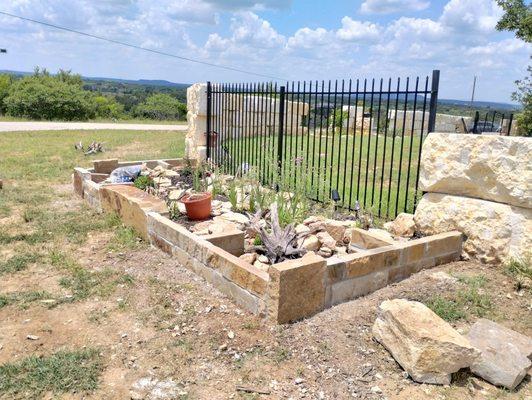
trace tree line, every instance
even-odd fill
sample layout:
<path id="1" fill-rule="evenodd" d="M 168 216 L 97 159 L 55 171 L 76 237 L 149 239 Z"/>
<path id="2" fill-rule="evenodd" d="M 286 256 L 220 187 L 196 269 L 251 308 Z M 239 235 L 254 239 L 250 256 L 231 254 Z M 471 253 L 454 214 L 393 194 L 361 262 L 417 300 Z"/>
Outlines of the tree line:
<path id="1" fill-rule="evenodd" d="M 137 93 L 105 93 L 100 90 L 91 90 L 91 86 L 84 83 L 81 76 L 70 71 L 61 70 L 56 74 L 51 74 L 45 69 L 36 68 L 32 75 L 17 78 L 11 75 L 5 74 L 0 75 L 0 114 L 20 118 L 26 118 L 34 120 L 67 120 L 116 119 L 137 118 L 159 120 L 181 120 L 186 118 L 186 103 L 182 102 L 175 93 L 166 93 L 137 89 Z"/>

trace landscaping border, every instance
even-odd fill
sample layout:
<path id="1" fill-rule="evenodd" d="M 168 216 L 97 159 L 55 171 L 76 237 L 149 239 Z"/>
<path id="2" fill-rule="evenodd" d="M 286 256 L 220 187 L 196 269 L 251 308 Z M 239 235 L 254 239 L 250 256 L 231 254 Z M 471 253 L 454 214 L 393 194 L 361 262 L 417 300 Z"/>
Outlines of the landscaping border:
<path id="1" fill-rule="evenodd" d="M 403 242 L 385 241 L 369 232 L 359 229 L 352 229 L 352 239 L 359 243 L 363 243 L 368 250 L 360 250 L 355 253 L 338 255 L 326 259 L 311 252 L 301 258 L 271 265 L 267 272 L 257 268 L 237 256 L 244 253 L 244 233 L 238 230 L 200 237 L 185 227 L 169 219 L 165 202 L 129 184 L 108 184 L 103 182 L 110 172 L 117 167 L 148 163 L 153 166 L 181 166 L 185 163 L 180 159 L 121 162 L 114 160 L 96 160 L 92 169 L 74 168 L 73 183 L 75 192 L 87 201 L 90 206 L 101 212 L 117 212 L 124 224 L 135 229 L 142 238 L 176 259 L 179 264 L 201 276 L 241 307 L 255 314 L 263 316 L 278 324 L 293 322 L 313 315 L 331 306 L 368 294 L 389 284 L 397 282 L 421 270 L 459 259 L 462 248 L 462 234 L 455 231 Z"/>

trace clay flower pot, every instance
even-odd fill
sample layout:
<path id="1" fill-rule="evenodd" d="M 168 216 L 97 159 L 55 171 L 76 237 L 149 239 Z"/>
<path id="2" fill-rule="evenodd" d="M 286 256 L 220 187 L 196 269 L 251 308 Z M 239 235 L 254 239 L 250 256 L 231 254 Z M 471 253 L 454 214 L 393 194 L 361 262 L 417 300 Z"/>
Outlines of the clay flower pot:
<path id="1" fill-rule="evenodd" d="M 207 192 L 198 193 L 188 194 L 182 197 L 181 201 L 185 206 L 187 215 L 189 219 L 194 220 L 204 220 L 210 217 L 211 211 L 211 202 L 212 198 L 211 193 Z"/>

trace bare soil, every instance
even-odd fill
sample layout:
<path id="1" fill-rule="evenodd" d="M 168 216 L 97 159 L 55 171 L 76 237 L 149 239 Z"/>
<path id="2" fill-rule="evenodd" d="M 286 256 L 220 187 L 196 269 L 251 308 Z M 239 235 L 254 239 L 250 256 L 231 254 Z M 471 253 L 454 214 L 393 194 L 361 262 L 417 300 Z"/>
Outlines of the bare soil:
<path id="1" fill-rule="evenodd" d="M 484 275 L 488 281 L 484 289 L 494 305 L 490 318 L 528 335 L 532 334 L 530 292 L 514 293 L 514 282 L 499 269 L 470 262 L 459 262 L 428 270 L 362 298 L 334 307 L 306 320 L 291 325 L 273 326 L 238 308 L 205 281 L 179 265 L 166 254 L 142 244 L 131 250 L 116 253 L 108 251 L 109 233 L 94 233 L 77 251 L 78 262 L 90 271 L 108 269 L 133 276 L 133 285 L 119 285 L 109 298 L 96 297 L 51 308 L 42 303 L 32 303 L 25 309 L 15 305 L 0 308 L 0 363 L 12 362 L 33 354 L 44 355 L 63 349 L 94 347 L 99 348 L 105 365 L 99 388 L 95 393 L 75 394 L 49 398 L 126 399 L 132 397 L 151 398 L 224 399 L 232 398 L 307 399 L 480 399 L 493 398 L 526 399 L 532 395 L 530 377 L 513 393 L 498 389 L 466 372 L 459 373 L 450 387 L 420 385 L 403 376 L 403 371 L 384 349 L 372 339 L 371 330 L 377 307 L 384 299 L 405 298 L 424 301 L 432 296 L 455 290 L 462 283 L 441 278 L 434 272 L 443 271 L 451 275 Z M 60 274 L 43 266 L 34 265 L 24 271 L 0 279 L 0 293 L 33 290 L 45 290 L 56 294 L 65 290 L 56 284 Z M 152 378 L 178 387 L 178 394 L 165 396 L 165 390 L 138 390 L 138 382 L 144 378 Z M 472 316 L 453 325 L 463 333 L 477 317 Z M 267 395 L 237 391 L 237 386 L 271 392 Z M 71 198 L 69 207 L 80 207 L 79 200 Z M 26 340 L 27 335 L 37 335 L 39 340 Z"/>

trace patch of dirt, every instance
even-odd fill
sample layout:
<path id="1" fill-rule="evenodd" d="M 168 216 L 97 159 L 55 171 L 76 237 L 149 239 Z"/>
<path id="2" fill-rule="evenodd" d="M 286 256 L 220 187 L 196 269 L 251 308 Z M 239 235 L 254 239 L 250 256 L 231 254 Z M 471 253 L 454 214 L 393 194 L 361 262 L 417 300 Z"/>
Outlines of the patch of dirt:
<path id="1" fill-rule="evenodd" d="M 440 270 L 452 275 L 484 275 L 488 279 L 484 291 L 490 295 L 494 311 L 491 317 L 506 326 L 531 336 L 530 296 L 515 293 L 512 280 L 497 269 L 470 262 L 458 262 L 421 272 L 402 282 L 387 287 L 365 297 L 333 307 L 303 321 L 291 325 L 273 326 L 240 309 L 214 288 L 164 253 L 143 245 L 134 250 L 111 252 L 107 249 L 112 233 L 94 233 L 76 252 L 77 261 L 89 270 L 109 269 L 132 277 L 132 282 L 120 284 L 108 298 L 92 297 L 84 301 L 60 305 L 54 308 L 35 302 L 26 309 L 11 305 L 0 308 L 0 363 L 17 361 L 31 354 L 49 354 L 63 348 L 74 349 L 89 346 L 99 348 L 105 366 L 98 391 L 82 396 L 88 399 L 128 399 L 135 392 L 166 394 L 172 398 L 209 399 L 352 399 L 482 399 L 486 398 L 521 399 L 532 395 L 532 385 L 528 379 L 516 393 L 504 392 L 466 373 L 459 376 L 450 387 L 419 385 L 404 377 L 402 370 L 385 349 L 372 339 L 371 330 L 378 306 L 384 299 L 401 298 L 422 300 L 457 289 L 461 283 L 443 279 Z M 57 270 L 32 265 L 25 271 L 2 277 L 0 292 L 30 288 L 59 293 Z M 237 385 L 270 391 L 270 395 L 246 395 L 236 390 Z M 452 324 L 464 333 L 477 317 Z M 27 340 L 27 335 L 39 335 L 39 340 Z M 82 398 L 68 395 L 60 398 Z"/>

